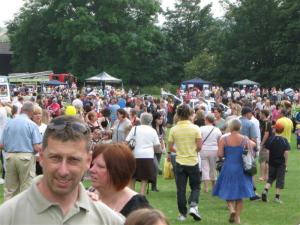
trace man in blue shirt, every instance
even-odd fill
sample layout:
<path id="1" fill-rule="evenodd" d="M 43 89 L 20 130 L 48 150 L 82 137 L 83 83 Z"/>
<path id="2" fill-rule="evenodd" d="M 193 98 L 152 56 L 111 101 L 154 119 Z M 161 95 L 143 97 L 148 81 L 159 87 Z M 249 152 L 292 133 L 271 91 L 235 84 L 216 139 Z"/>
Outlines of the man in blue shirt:
<path id="1" fill-rule="evenodd" d="M 40 151 L 41 148 L 42 138 L 37 125 L 30 119 L 32 117 L 34 108 L 34 104 L 28 101 L 24 103 L 21 109 L 21 114 L 8 122 L 4 130 L 0 143 L 0 148 L 4 148 L 7 153 L 6 160 L 6 172 L 5 176 L 4 197 L 5 201 L 9 199 L 28 188 L 31 184 L 32 181 L 35 176 L 35 153 Z"/>
<path id="2" fill-rule="evenodd" d="M 241 130 L 241 134 L 246 136 L 257 144 L 257 139 L 258 135 L 256 132 L 255 125 L 251 120 L 252 115 L 252 111 L 250 107 L 244 106 L 241 112 L 242 116 L 240 117 L 240 121 L 242 125 Z M 254 195 L 256 196 L 251 197 L 250 200 L 259 200 L 260 198 L 261 197 L 257 194 Z M 254 175 L 253 177 L 253 183 L 254 191 L 256 191 L 255 182 Z"/>
<path id="3" fill-rule="evenodd" d="M 245 107 L 242 108 L 242 116 L 240 117 L 240 121 L 242 125 L 241 132 L 241 134 L 246 136 L 250 139 L 256 143 L 257 143 L 257 138 L 258 134 L 256 132 L 254 123 L 251 120 L 252 115 L 252 111 L 250 107 L 245 106 Z"/>
<path id="4" fill-rule="evenodd" d="M 117 104 L 117 100 L 114 96 L 111 100 L 111 104 L 109 108 L 111 111 L 111 116 L 110 114 L 111 120 L 111 124 L 113 124 L 116 119 L 117 121 L 117 110 L 121 107 Z"/>
<path id="5" fill-rule="evenodd" d="M 120 108 L 123 108 L 121 109 L 125 108 L 126 104 L 126 101 L 124 95 L 123 95 L 119 98 L 118 102 L 118 106 L 119 104 Z"/>

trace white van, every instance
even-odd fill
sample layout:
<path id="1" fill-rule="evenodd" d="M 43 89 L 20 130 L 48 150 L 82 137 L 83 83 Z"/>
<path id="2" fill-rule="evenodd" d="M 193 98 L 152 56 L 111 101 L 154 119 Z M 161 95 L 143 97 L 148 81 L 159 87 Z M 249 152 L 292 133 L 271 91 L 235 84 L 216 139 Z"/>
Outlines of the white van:
<path id="1" fill-rule="evenodd" d="M 8 80 L 7 76 L 0 76 L 0 100 L 3 102 L 11 102 L 11 100 L 10 89 Z"/>

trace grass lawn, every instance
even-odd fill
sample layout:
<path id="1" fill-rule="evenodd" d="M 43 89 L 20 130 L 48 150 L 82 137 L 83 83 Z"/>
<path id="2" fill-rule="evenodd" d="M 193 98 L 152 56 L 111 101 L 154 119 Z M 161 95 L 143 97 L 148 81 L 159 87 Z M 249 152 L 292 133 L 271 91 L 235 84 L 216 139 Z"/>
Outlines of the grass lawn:
<path id="1" fill-rule="evenodd" d="M 273 202 L 274 194 L 274 187 L 269 192 L 269 202 L 265 203 L 260 201 L 250 202 L 247 198 L 244 202 L 244 209 L 241 216 L 241 224 L 248 225 L 295 225 L 300 223 L 300 197 L 299 193 L 300 187 L 300 169 L 299 165 L 300 159 L 300 151 L 295 149 L 295 140 L 293 140 L 292 147 L 292 151 L 290 152 L 288 166 L 288 172 L 286 175 L 286 180 L 285 188 L 281 194 L 281 198 L 284 203 L 280 204 Z M 164 212 L 169 219 L 172 225 L 181 224 L 187 224 L 220 225 L 228 224 L 228 212 L 225 202 L 215 197 L 212 197 L 210 193 L 204 193 L 201 190 L 199 205 L 199 210 L 203 218 L 202 222 L 195 222 L 190 216 L 185 222 L 180 222 L 176 220 L 178 215 L 176 196 L 176 192 L 174 180 L 166 180 L 160 175 L 158 182 L 158 187 L 161 192 L 152 192 L 150 191 L 147 197 L 152 206 L 159 209 Z M 264 182 L 258 182 L 257 187 L 259 193 L 263 191 Z M 3 202 L 3 184 L 0 187 L 0 202 Z M 137 187 L 139 187 L 139 183 L 137 183 Z"/>

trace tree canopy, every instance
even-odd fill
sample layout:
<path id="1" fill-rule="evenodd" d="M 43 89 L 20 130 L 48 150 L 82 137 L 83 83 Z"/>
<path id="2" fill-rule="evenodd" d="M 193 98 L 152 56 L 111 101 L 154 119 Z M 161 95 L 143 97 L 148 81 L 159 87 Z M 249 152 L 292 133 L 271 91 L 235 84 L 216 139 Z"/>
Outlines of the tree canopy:
<path id="1" fill-rule="evenodd" d="M 266 86 L 299 86 L 300 58 L 299 46 L 300 37 L 300 0 L 238 0 L 233 3 L 228 0 L 223 0 L 224 6 L 227 6 L 227 12 L 224 18 L 218 19 L 214 18 L 211 12 L 211 5 L 200 8 L 201 0 L 177 0 L 174 9 L 169 9 L 163 12 L 159 0 L 103 0 L 99 1 L 89 0 L 28 0 L 19 14 L 8 26 L 8 33 L 14 54 L 12 63 L 16 72 L 33 72 L 51 69 L 56 73 L 69 72 L 74 74 L 81 80 L 103 71 L 116 75 L 127 83 L 134 85 L 144 85 L 170 83 L 178 84 L 178 82 L 198 76 L 222 85 L 230 85 L 233 81 L 247 78 L 257 81 Z M 162 26 L 158 26 L 157 18 L 160 13 L 164 14 L 166 21 Z"/>

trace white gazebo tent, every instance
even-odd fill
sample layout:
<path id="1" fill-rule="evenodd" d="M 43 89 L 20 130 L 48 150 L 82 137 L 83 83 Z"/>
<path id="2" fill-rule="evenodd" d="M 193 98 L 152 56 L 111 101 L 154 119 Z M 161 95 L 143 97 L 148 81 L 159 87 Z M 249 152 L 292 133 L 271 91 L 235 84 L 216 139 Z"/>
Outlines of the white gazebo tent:
<path id="1" fill-rule="evenodd" d="M 245 79 L 244 80 L 240 80 L 240 81 L 233 82 L 233 85 L 244 86 L 244 85 L 249 86 L 259 86 L 261 85 L 257 82 L 251 80 Z"/>
<path id="2" fill-rule="evenodd" d="M 101 85 L 105 86 L 105 84 L 110 83 L 110 84 L 113 83 L 122 83 L 122 87 L 123 89 L 123 84 L 122 80 L 112 76 L 105 72 L 102 72 L 92 77 L 85 79 L 85 82 L 88 83 L 94 83 L 103 84 Z"/>
<path id="3" fill-rule="evenodd" d="M 92 77 L 85 79 L 86 82 L 99 82 L 116 83 L 122 83 L 122 80 L 114 77 L 105 72 L 103 72 L 101 73 L 96 75 Z"/>

